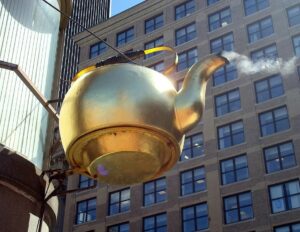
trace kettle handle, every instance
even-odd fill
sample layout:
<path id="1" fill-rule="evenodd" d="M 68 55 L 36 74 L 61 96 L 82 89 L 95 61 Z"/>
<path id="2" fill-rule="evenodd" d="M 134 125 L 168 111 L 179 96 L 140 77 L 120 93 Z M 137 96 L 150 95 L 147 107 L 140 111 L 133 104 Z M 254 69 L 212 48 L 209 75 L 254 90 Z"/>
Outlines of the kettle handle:
<path id="1" fill-rule="evenodd" d="M 161 51 L 169 51 L 175 54 L 175 58 L 174 62 L 171 66 L 167 67 L 165 71 L 162 73 L 166 75 L 172 72 L 176 67 L 178 63 L 178 55 L 176 51 L 172 48 L 168 46 L 159 46 L 161 47 L 156 47 L 145 50 L 144 51 L 145 55 L 152 54 L 150 53 L 155 53 Z"/>

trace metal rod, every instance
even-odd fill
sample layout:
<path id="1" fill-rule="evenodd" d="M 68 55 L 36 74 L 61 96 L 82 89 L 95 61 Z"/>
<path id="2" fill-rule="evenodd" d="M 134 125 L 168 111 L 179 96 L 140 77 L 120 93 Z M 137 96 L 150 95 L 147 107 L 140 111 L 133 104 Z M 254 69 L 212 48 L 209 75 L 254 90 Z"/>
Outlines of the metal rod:
<path id="1" fill-rule="evenodd" d="M 48 1 L 45 0 L 41 0 L 57 11 L 65 17 L 69 19 L 71 21 L 83 28 L 86 31 L 99 40 L 104 43 L 109 47 L 118 53 L 127 60 L 132 63 L 136 64 L 138 63 L 136 63 L 126 55 L 119 50 L 114 47 L 98 36 L 87 28 L 78 22 L 68 15 L 57 8 L 53 5 L 48 2 Z"/>
<path id="2" fill-rule="evenodd" d="M 39 92 L 39 91 L 34 85 L 23 70 L 20 69 L 17 64 L 15 64 L 7 62 L 0 60 L 0 68 L 7 69 L 7 70 L 14 71 L 21 80 L 34 95 L 43 106 L 54 118 L 58 123 L 59 119 L 59 116 L 56 110 L 51 106 L 47 100 L 43 95 L 43 94 Z"/>

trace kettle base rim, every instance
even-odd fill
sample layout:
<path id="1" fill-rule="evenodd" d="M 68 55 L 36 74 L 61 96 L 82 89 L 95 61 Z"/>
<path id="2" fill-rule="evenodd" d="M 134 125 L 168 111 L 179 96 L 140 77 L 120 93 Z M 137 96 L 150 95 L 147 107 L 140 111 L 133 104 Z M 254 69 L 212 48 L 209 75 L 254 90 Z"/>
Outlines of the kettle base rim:
<path id="1" fill-rule="evenodd" d="M 121 125 L 92 131 L 81 136 L 67 149 L 67 158 L 73 167 L 75 172 L 86 175 L 92 178 L 97 179 L 102 183 L 107 183 L 115 185 L 126 185 L 138 183 L 156 178 L 169 169 L 174 166 L 178 159 L 180 154 L 180 148 L 176 139 L 169 133 L 160 129 L 152 127 L 141 127 L 134 125 Z M 127 154 L 128 159 L 124 158 Z"/>

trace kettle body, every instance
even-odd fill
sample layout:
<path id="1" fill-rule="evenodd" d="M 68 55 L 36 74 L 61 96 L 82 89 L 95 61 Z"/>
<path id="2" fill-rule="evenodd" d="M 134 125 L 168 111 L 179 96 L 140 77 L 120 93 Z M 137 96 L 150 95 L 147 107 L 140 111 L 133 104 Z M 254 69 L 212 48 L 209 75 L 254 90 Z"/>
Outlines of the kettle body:
<path id="1" fill-rule="evenodd" d="M 158 177 L 175 165 L 180 155 L 184 139 L 184 134 L 200 121 L 204 105 L 205 90 L 208 79 L 216 69 L 225 64 L 225 59 L 218 56 L 212 56 L 195 65 L 189 70 L 182 87 L 178 93 L 167 77 L 151 69 L 133 64 L 112 64 L 89 70 L 83 74 L 74 82 L 66 95 L 61 108 L 59 124 L 62 142 L 69 163 L 75 172 L 97 179 L 101 182 L 119 185 L 138 183 Z"/>

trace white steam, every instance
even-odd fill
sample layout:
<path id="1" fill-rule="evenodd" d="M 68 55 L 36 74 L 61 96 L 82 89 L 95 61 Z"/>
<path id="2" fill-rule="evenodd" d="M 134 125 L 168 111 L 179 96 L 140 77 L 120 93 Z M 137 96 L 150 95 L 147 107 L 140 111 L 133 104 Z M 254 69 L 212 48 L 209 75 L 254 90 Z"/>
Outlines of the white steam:
<path id="1" fill-rule="evenodd" d="M 293 73 L 295 70 L 297 57 L 294 57 L 287 61 L 283 61 L 282 58 L 272 59 L 261 59 L 257 61 L 253 62 L 251 59 L 244 55 L 239 54 L 235 52 L 230 52 L 224 51 L 223 53 L 222 51 L 222 56 L 226 57 L 230 62 L 234 62 L 235 63 L 237 68 L 240 73 L 248 74 L 265 73 L 277 73 L 281 72 L 283 75 L 287 75 Z"/>

